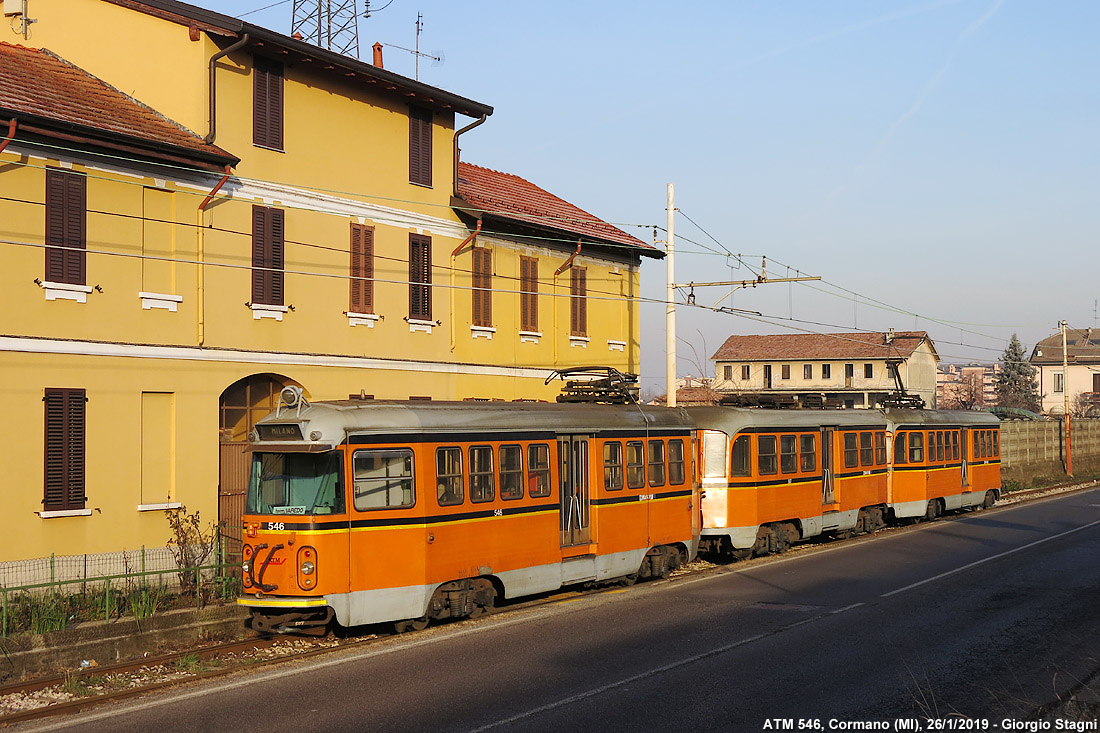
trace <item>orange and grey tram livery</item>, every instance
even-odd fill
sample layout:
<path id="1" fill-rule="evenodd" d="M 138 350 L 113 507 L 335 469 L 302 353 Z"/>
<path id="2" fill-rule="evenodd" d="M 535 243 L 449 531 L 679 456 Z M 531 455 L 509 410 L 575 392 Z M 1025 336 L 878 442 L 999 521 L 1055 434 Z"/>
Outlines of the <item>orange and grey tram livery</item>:
<path id="1" fill-rule="evenodd" d="M 293 399 L 256 424 L 251 443 L 252 465 L 244 519 L 244 592 L 237 602 L 250 608 L 254 630 L 320 632 L 333 620 L 344 627 L 393 621 L 399 630 L 423 628 L 433 619 L 477 616 L 497 600 L 554 590 L 570 584 L 664 576 L 697 553 L 700 515 L 693 461 L 696 452 L 691 421 L 685 410 L 631 406 L 594 406 L 527 403 L 307 402 Z"/>

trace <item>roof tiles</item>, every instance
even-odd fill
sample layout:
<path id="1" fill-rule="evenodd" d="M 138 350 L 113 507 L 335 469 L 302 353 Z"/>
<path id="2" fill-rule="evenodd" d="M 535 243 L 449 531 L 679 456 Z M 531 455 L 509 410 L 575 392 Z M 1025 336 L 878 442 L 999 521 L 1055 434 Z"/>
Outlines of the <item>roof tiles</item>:
<path id="1" fill-rule="evenodd" d="M 218 147 L 206 143 L 198 136 L 81 69 L 63 60 L 45 49 L 34 49 L 0 42 L 0 111 L 0 119 L 9 115 L 31 115 L 57 123 L 113 133 L 131 138 L 138 143 L 157 147 L 170 146 L 178 149 L 223 158 L 229 163 L 237 159 Z"/>
<path id="2" fill-rule="evenodd" d="M 780 335 L 736 335 L 729 337 L 711 359 L 718 361 L 806 360 L 909 357 L 921 343 L 928 339 L 927 333 L 923 331 L 895 332 L 891 341 L 887 345 L 887 333 L 788 334 Z"/>
<path id="3" fill-rule="evenodd" d="M 458 169 L 459 173 L 458 188 L 460 195 L 476 210 L 495 217 L 558 231 L 656 253 L 656 248 L 537 186 L 524 178 L 459 161 Z"/>

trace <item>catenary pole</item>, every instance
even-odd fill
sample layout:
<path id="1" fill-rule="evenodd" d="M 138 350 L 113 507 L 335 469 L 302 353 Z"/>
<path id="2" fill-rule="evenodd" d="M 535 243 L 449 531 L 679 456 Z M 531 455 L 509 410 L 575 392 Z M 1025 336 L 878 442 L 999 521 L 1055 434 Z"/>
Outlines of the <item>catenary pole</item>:
<path id="1" fill-rule="evenodd" d="M 674 185 L 670 182 L 667 186 L 667 230 L 666 253 L 667 282 L 666 297 L 666 404 L 670 407 L 677 407 L 676 390 L 676 335 L 674 291 Z"/>
<path id="2" fill-rule="evenodd" d="M 1067 344 L 1067 321 L 1063 319 L 1060 323 L 1061 329 L 1063 356 L 1063 369 L 1062 378 L 1063 385 L 1063 414 L 1065 426 L 1066 473 L 1069 477 L 1073 477 L 1073 472 L 1071 438 L 1071 419 L 1069 405 L 1068 359 Z"/>

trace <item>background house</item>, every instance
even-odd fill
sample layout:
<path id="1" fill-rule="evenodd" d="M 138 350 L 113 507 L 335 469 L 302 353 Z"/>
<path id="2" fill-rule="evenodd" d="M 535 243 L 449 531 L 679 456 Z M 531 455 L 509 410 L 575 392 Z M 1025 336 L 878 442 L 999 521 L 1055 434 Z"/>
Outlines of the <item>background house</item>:
<path id="1" fill-rule="evenodd" d="M 1068 394 L 1071 415 L 1095 414 L 1100 411 L 1100 330 L 1089 328 L 1085 329 L 1066 329 L 1065 368 L 1063 366 L 1063 349 L 1061 332 L 1039 341 L 1033 349 L 1029 362 L 1038 370 L 1039 392 L 1041 396 L 1043 413 L 1063 415 L 1065 398 Z"/>
<path id="2" fill-rule="evenodd" d="M 273 408 L 283 387 L 300 387 L 308 398 L 553 399 L 558 386 L 543 384 L 549 369 L 598 361 L 636 372 L 639 357 L 636 291 L 641 258 L 661 253 L 588 214 L 570 214 L 587 222 L 529 221 L 519 233 L 503 211 L 530 205 L 531 196 L 504 189 L 491 203 L 456 198 L 456 117 L 482 120 L 494 111 L 489 106 L 232 18 L 169 0 L 71 0 L 37 4 L 29 47 L 6 45 L 0 73 L 0 193 L 0 292 L 4 316 L 0 357 L 13 418 L 0 434 L 9 448 L 8 510 L 0 520 L 0 561 L 162 546 L 169 535 L 162 511 L 183 504 L 232 527 L 240 516 L 247 473 L 246 437 L 254 422 Z M 520 314 L 526 306 L 538 311 L 538 339 L 525 334 Z"/>
<path id="3" fill-rule="evenodd" d="M 724 401 L 746 404 L 767 403 L 786 403 L 813 406 L 820 405 L 855 408 L 870 408 L 895 391 L 895 380 L 888 368 L 888 360 L 899 360 L 899 374 L 908 393 L 917 395 L 932 407 L 935 398 L 937 353 L 932 342 L 925 332 L 864 333 L 749 335 L 731 335 L 711 358 L 717 368 L 713 388 L 723 395 Z"/>

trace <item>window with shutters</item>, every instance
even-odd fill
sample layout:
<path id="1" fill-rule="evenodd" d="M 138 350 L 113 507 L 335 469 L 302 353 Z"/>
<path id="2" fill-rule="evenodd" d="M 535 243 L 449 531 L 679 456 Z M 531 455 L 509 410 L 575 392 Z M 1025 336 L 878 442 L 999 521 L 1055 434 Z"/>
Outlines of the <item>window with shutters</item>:
<path id="1" fill-rule="evenodd" d="M 571 275 L 571 336 L 587 336 L 587 329 L 586 268 L 573 267 L 570 271 Z"/>
<path id="2" fill-rule="evenodd" d="M 280 209 L 253 205 L 252 250 L 252 303 L 282 306 L 284 299 L 284 212 Z"/>
<path id="3" fill-rule="evenodd" d="M 473 258 L 472 265 L 473 270 L 472 275 L 472 321 L 475 326 L 492 327 L 492 262 L 491 251 L 485 248 L 475 247 L 472 251 Z"/>
<path id="4" fill-rule="evenodd" d="M 349 309 L 350 313 L 369 314 L 374 313 L 373 294 L 373 246 L 374 228 L 354 223 L 351 225 L 350 258 L 350 296 Z"/>
<path id="5" fill-rule="evenodd" d="M 283 81 L 284 77 L 283 64 L 259 57 L 254 57 L 254 110 L 253 131 L 254 145 L 281 151 L 283 150 Z"/>
<path id="6" fill-rule="evenodd" d="M 409 257 L 409 319 L 431 320 L 432 316 L 431 291 L 431 238 L 423 235 L 410 234 Z"/>
<path id="7" fill-rule="evenodd" d="M 538 316 L 538 260 L 534 257 L 520 256 L 520 331 L 538 332 L 539 321 Z"/>
<path id="8" fill-rule="evenodd" d="M 86 180 L 85 176 L 67 171 L 48 169 L 46 180 L 46 226 L 45 279 L 50 282 L 84 285 L 86 278 Z"/>
<path id="9" fill-rule="evenodd" d="M 427 186 L 432 186 L 432 111 L 419 107 L 410 107 L 409 179 L 411 183 Z"/>
<path id="10" fill-rule="evenodd" d="M 43 510 L 48 511 L 82 510 L 85 506 L 85 417 L 86 397 L 84 389 L 69 389 L 47 388 L 44 395 L 45 413 L 45 458 Z"/>

